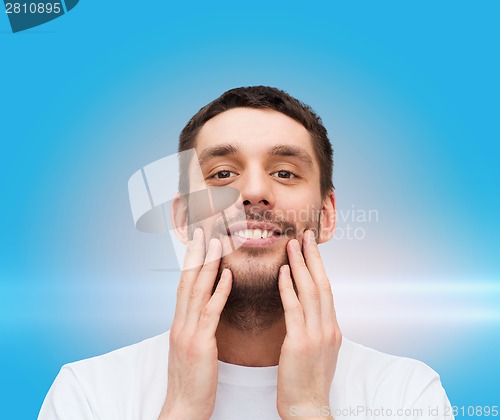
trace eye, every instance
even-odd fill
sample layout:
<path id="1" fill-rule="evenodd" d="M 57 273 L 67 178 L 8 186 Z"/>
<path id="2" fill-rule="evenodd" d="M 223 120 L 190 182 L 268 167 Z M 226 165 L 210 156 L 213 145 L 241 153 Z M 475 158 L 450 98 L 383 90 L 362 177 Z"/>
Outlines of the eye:
<path id="1" fill-rule="evenodd" d="M 236 176 L 236 173 L 227 170 L 223 170 L 221 171 L 220 171 L 211 176 L 211 178 L 220 179 L 224 179 Z"/>
<path id="2" fill-rule="evenodd" d="M 284 170 L 280 170 L 270 174 L 279 178 L 283 178 L 287 179 L 296 178 L 296 175 L 289 171 Z"/>

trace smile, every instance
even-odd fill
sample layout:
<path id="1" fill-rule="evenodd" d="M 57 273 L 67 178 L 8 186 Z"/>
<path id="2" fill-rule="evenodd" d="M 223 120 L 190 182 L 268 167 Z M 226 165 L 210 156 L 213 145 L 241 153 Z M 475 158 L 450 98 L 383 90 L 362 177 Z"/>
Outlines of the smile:
<path id="1" fill-rule="evenodd" d="M 230 236 L 236 246 L 253 247 L 259 247 L 270 246 L 282 237 L 283 235 L 282 231 L 277 227 L 272 224 L 255 222 L 244 222 L 231 225 L 227 231 L 227 235 Z"/>
<path id="2" fill-rule="evenodd" d="M 243 238 L 252 239 L 262 239 L 269 238 L 276 235 L 280 236 L 280 233 L 272 230 L 258 229 L 243 229 L 237 231 L 233 233 L 233 236 L 238 236 Z"/>

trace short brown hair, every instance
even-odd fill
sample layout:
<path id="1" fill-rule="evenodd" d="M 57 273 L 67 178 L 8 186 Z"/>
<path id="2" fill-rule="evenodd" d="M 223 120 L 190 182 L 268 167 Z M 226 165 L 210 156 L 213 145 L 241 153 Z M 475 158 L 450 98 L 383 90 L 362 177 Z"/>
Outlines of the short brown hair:
<path id="1" fill-rule="evenodd" d="M 323 198 L 333 187 L 332 177 L 333 167 L 333 152 L 327 131 L 323 124 L 321 119 L 310 107 L 281 90 L 276 88 L 265 86 L 238 87 L 227 91 L 219 97 L 199 110 L 190 120 L 180 134 L 178 149 L 178 153 L 194 148 L 197 135 L 205 123 L 212 118 L 228 110 L 235 108 L 243 108 L 268 109 L 276 111 L 288 116 L 300 123 L 307 129 L 313 140 L 313 148 L 320 167 L 320 190 Z M 182 176 L 179 187 L 180 192 L 187 191 L 187 186 L 182 186 Z"/>

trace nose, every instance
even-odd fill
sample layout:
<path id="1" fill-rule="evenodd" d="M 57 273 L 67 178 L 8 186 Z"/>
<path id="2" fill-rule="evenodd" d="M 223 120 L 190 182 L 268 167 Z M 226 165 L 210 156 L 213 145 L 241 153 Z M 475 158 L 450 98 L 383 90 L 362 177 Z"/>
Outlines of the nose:
<path id="1" fill-rule="evenodd" d="M 240 190 L 241 195 L 244 208 L 247 213 L 258 213 L 265 210 L 271 210 L 274 206 L 274 196 L 272 186 L 268 174 L 261 169 L 255 169 L 253 170 L 247 170 L 244 176 L 239 181 L 238 189 Z"/>

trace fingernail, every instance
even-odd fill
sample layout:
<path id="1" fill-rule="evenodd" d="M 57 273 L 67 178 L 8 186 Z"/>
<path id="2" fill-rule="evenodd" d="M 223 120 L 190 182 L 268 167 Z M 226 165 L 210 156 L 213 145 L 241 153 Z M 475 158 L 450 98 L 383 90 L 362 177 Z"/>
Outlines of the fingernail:
<path id="1" fill-rule="evenodd" d="M 283 275 L 287 277 L 291 276 L 290 275 L 290 269 L 288 265 L 284 265 L 281 267 L 282 275 Z"/>
<path id="2" fill-rule="evenodd" d="M 196 241 L 200 241 L 202 237 L 203 232 L 201 228 L 196 228 L 193 235 L 193 240 Z"/>
<path id="3" fill-rule="evenodd" d="M 220 282 L 224 282 L 225 283 L 229 280 L 230 274 L 230 270 L 227 268 L 226 268 L 222 271 L 221 275 Z"/>
<path id="4" fill-rule="evenodd" d="M 217 245 L 218 239 L 214 238 L 212 238 L 209 243 L 208 251 L 212 253 L 214 253 Z"/>
<path id="5" fill-rule="evenodd" d="M 316 241 L 315 235 L 313 231 L 311 230 L 307 230 L 306 233 L 308 242 L 315 243 Z"/>
<path id="6" fill-rule="evenodd" d="M 293 250 L 297 252 L 300 252 L 300 246 L 298 240 L 294 239 L 291 240 L 292 244 L 291 245 Z"/>

